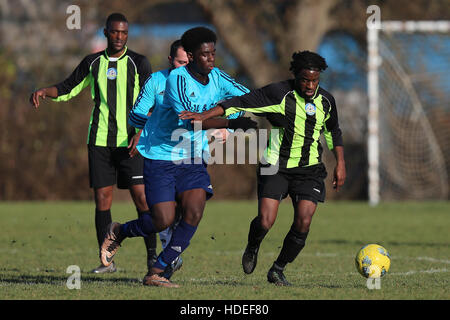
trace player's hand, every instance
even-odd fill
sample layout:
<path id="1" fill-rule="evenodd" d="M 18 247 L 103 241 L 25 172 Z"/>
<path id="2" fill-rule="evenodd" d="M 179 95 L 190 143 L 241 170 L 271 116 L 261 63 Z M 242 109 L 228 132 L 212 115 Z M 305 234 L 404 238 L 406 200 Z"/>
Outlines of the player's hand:
<path id="1" fill-rule="evenodd" d="M 45 99 L 47 94 L 46 93 L 45 89 L 39 89 L 32 93 L 29 100 L 31 105 L 38 109 L 39 105 L 39 97 L 41 97 L 43 99 Z"/>
<path id="2" fill-rule="evenodd" d="M 229 119 L 228 122 L 228 128 L 231 129 L 241 129 L 245 131 L 249 129 L 257 129 L 257 122 L 248 117 L 240 117 L 236 119 Z"/>
<path id="3" fill-rule="evenodd" d="M 335 168 L 334 170 L 333 187 L 337 192 L 341 186 L 342 187 L 344 184 L 346 177 L 346 172 L 345 163 L 338 163 Z"/>
<path id="4" fill-rule="evenodd" d="M 179 118 L 182 120 L 187 120 L 191 119 L 191 123 L 195 122 L 193 121 L 198 121 L 202 122 L 204 120 L 204 116 L 200 113 L 198 113 L 187 111 L 183 111 L 179 114 Z"/>
<path id="5" fill-rule="evenodd" d="M 136 147 L 140 138 L 141 132 L 142 134 L 142 128 L 141 130 L 133 136 L 130 140 L 130 142 L 127 148 L 129 149 L 129 154 L 130 158 L 134 157 L 137 153 L 138 155 L 138 149 L 137 151 Z"/>

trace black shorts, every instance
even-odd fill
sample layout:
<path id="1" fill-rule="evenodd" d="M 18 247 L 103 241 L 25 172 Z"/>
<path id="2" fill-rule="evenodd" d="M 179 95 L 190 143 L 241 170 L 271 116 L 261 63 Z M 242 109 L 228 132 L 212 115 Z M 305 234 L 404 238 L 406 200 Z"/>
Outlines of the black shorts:
<path id="1" fill-rule="evenodd" d="M 125 147 L 104 147 L 88 145 L 89 172 L 90 184 L 90 188 L 100 188 L 115 185 L 117 182 L 117 187 L 120 189 L 128 189 L 130 186 L 144 183 L 143 176 L 143 158 L 139 153 L 130 159 L 129 153 L 129 149 Z"/>
<path id="2" fill-rule="evenodd" d="M 320 202 L 324 202 L 326 193 L 324 180 L 327 175 L 324 164 L 319 164 L 310 167 L 302 168 L 294 173 L 290 172 L 278 172 L 272 175 L 262 175 L 259 167 L 257 172 L 258 192 L 258 199 L 263 198 L 269 198 L 281 201 L 289 195 L 294 203 L 303 200 L 309 200 L 315 203 Z"/>

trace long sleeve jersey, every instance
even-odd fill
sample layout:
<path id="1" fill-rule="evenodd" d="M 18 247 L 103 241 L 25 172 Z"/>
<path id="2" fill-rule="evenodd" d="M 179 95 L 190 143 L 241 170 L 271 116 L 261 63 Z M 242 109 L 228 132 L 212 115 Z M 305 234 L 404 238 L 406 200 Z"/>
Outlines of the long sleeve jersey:
<path id="1" fill-rule="evenodd" d="M 343 145 L 341 131 L 339 127 L 337 110 L 334 97 L 328 91 L 318 87 L 312 99 L 305 99 L 295 89 L 294 80 L 286 80 L 257 89 L 239 97 L 235 97 L 222 103 L 226 116 L 241 111 L 247 111 L 267 118 L 275 130 L 271 130 L 268 146 L 265 152 L 265 160 L 272 165 L 278 164 L 281 171 L 295 172 L 296 168 L 306 167 L 321 163 L 322 146 L 319 140 L 320 134 L 324 135 L 327 146 L 331 151 L 336 146 Z"/>

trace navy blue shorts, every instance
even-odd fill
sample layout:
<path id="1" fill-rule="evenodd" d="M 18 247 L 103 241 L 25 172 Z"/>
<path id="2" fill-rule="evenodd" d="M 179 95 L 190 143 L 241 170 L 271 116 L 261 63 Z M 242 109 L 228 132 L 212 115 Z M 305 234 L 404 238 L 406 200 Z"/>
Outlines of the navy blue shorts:
<path id="1" fill-rule="evenodd" d="M 177 164 L 171 161 L 159 160 L 155 160 L 144 158 L 144 180 L 147 203 L 150 208 L 157 203 L 171 201 L 176 201 L 176 196 L 187 190 L 198 189 L 204 189 L 206 192 L 206 199 L 212 198 L 213 191 L 209 175 L 206 168 L 207 166 L 204 162 L 199 164 L 185 164 L 183 163 Z"/>

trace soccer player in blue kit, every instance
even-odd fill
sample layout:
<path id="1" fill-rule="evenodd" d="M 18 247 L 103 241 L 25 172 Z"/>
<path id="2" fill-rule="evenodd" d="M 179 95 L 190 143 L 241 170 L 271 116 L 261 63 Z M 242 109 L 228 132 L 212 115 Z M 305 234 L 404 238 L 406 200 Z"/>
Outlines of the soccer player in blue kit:
<path id="1" fill-rule="evenodd" d="M 181 44 L 181 40 L 176 40 L 171 44 L 168 58 L 170 67 L 166 69 L 153 73 L 146 81 L 138 96 L 129 116 L 129 124 L 134 127 L 140 129 L 139 147 L 136 145 L 132 146 L 131 157 L 138 153 L 146 156 L 145 148 L 148 138 L 148 130 L 143 131 L 148 118 L 154 110 L 154 109 L 163 104 L 163 99 L 166 85 L 166 81 L 170 73 L 174 69 L 187 65 L 188 61 L 187 55 Z M 165 269 L 164 277 L 170 279 L 171 275 L 182 266 L 183 261 L 181 255 Z M 163 249 L 167 246 L 171 238 L 173 229 L 175 224 L 158 233 Z M 177 213 L 177 218 L 179 217 L 179 213 Z M 149 265 L 149 271 L 152 265 Z M 139 140 L 133 140 L 137 142 Z"/>
<path id="2" fill-rule="evenodd" d="M 170 242 L 158 257 L 156 262 L 143 280 L 144 285 L 168 287 L 179 287 L 163 276 L 165 268 L 187 248 L 199 225 L 206 203 L 213 193 L 212 187 L 203 156 L 208 144 L 205 129 L 214 128 L 245 129 L 256 128 L 256 122 L 244 117 L 233 119 L 213 119 L 209 122 L 202 122 L 203 130 L 194 131 L 190 120 L 180 120 L 179 115 L 182 111 L 201 112 L 208 110 L 225 99 L 247 93 L 248 89 L 237 83 L 228 75 L 214 66 L 216 36 L 214 32 L 205 27 L 198 27 L 186 31 L 181 38 L 182 45 L 187 53 L 190 62 L 187 66 L 172 70 L 167 79 L 163 104 L 154 110 L 151 117 L 147 120 L 137 148 L 145 152 L 144 161 L 144 179 L 147 201 L 150 211 L 135 220 L 122 224 L 115 222 L 111 223 L 107 234 L 103 243 L 100 256 L 102 264 L 108 267 L 123 240 L 128 237 L 145 237 L 152 233 L 158 232 L 173 224 L 175 217 L 175 209 L 177 202 L 181 204 L 182 218 L 174 231 Z M 172 136 L 177 132 L 182 134 L 178 135 L 187 143 L 181 143 Z"/>

